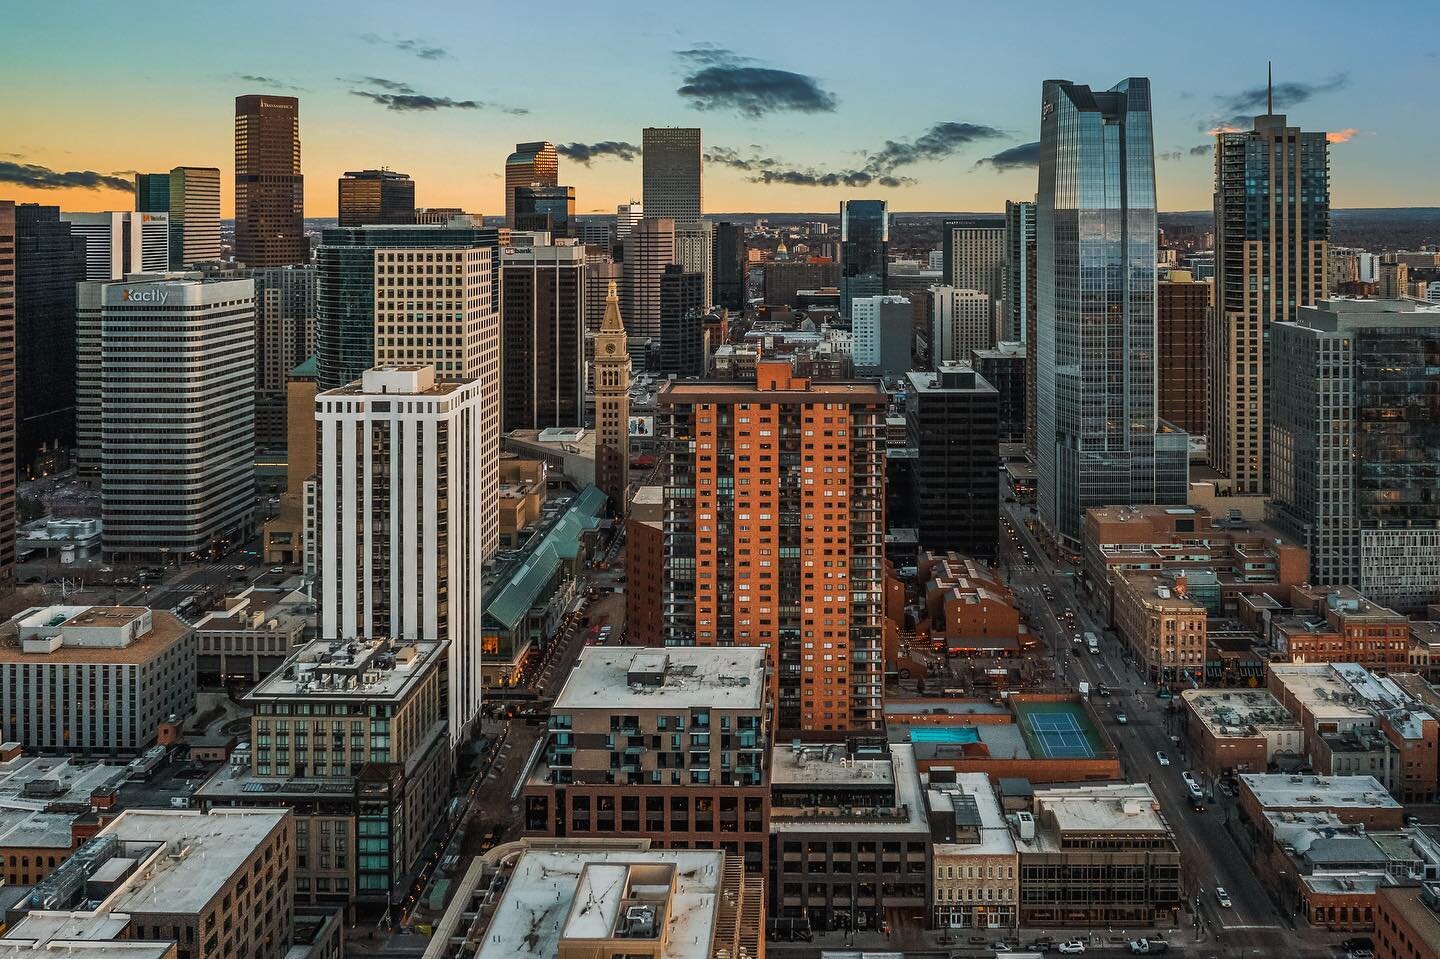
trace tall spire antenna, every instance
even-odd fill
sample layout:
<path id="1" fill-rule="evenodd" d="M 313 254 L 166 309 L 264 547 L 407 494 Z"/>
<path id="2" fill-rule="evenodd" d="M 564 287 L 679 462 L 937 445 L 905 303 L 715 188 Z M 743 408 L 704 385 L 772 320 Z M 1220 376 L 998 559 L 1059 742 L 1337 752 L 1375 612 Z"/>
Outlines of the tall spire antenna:
<path id="1" fill-rule="evenodd" d="M 1267 114 L 1273 114 L 1273 65 L 1271 61 L 1267 61 Z"/>

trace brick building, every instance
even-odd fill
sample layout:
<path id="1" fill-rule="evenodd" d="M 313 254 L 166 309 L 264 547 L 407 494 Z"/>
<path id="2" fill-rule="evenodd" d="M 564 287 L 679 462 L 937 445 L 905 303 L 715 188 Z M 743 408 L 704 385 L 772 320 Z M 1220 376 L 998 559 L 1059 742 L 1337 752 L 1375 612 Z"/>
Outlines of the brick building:
<path id="1" fill-rule="evenodd" d="M 1207 609 L 1189 596 L 1187 576 L 1181 574 L 1174 577 L 1123 573 L 1114 578 L 1112 616 L 1122 641 L 1128 645 L 1137 663 L 1142 666 L 1149 681 L 1157 684 L 1188 685 L 1204 681 L 1207 649 L 1206 640 Z"/>
<path id="2" fill-rule="evenodd" d="M 664 513 L 663 486 L 645 486 L 636 491 L 626 515 L 626 544 L 625 641 L 628 645 L 655 647 L 663 645 L 661 597 L 665 580 L 663 517 Z"/>
<path id="3" fill-rule="evenodd" d="M 1411 626 L 1406 617 L 1369 601 L 1351 587 L 1311 588 L 1297 586 L 1290 592 L 1296 615 L 1272 618 L 1269 637 L 1279 655 L 1291 662 L 1357 663 L 1369 669 L 1385 671 L 1400 671 L 1410 668 Z"/>
<path id="4" fill-rule="evenodd" d="M 1375 959 L 1440 959 L 1440 882 L 1427 882 L 1422 885 L 1393 886 L 1379 890 L 1376 899 L 1375 926 Z"/>
<path id="5" fill-rule="evenodd" d="M 1299 756 L 1304 750 L 1304 730 L 1271 693 L 1265 690 L 1186 689 L 1180 695 L 1185 707 L 1192 768 L 1202 770 L 1212 778 L 1235 772 L 1264 772 L 1278 755 Z"/>
<path id="6" fill-rule="evenodd" d="M 1032 640 L 1029 630 L 1023 626 L 1013 593 L 1000 576 L 983 563 L 951 553 L 940 555 L 922 552 L 918 566 L 918 577 L 923 593 L 930 633 L 933 643 L 959 655 L 978 655 L 1017 656 Z"/>

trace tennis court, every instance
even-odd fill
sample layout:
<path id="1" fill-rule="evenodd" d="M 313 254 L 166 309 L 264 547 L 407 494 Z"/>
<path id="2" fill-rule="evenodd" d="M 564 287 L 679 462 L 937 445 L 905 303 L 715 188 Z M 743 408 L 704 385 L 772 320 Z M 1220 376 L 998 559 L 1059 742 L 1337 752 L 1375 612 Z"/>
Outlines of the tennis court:
<path id="1" fill-rule="evenodd" d="M 1098 735 L 1080 707 L 1070 702 L 1030 702 L 1014 704 L 1023 735 L 1032 753 L 1045 758 L 1095 758 L 1102 752 Z"/>

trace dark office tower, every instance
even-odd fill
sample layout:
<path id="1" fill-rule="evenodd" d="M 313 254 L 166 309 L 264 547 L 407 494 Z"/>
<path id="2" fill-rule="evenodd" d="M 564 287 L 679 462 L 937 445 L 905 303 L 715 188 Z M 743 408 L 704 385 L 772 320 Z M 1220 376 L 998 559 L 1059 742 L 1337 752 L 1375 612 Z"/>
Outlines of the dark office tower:
<path id="1" fill-rule="evenodd" d="M 1022 344 L 1012 341 L 1003 341 L 993 348 L 972 350 L 970 365 L 982 379 L 994 386 L 998 393 L 999 439 L 1001 443 L 1023 443 L 1025 433 L 1027 392 L 1026 373 L 1026 356 Z"/>
<path id="2" fill-rule="evenodd" d="M 1157 231 L 1149 81 L 1132 77 L 1106 92 L 1058 79 L 1044 81 L 1037 215 L 1037 503 L 1042 523 L 1068 546 L 1078 544 L 1084 510 L 1105 505 L 1185 504 L 1188 493 L 1188 439 L 1183 432 L 1159 423 L 1156 410 L 1155 309 Z"/>
<path id="3" fill-rule="evenodd" d="M 1266 386 L 1271 365 L 1269 324 L 1294 320 L 1296 308 L 1314 303 L 1325 295 L 1329 233 L 1328 145 L 1325 134 L 1287 126 L 1285 115 L 1269 113 L 1255 118 L 1252 131 L 1219 133 L 1215 151 L 1215 291 L 1207 332 L 1210 382 L 1207 444 L 1211 465 L 1232 479 L 1237 493 L 1262 494 L 1269 491 L 1267 455 L 1268 419 L 1275 398 Z"/>
<path id="4" fill-rule="evenodd" d="M 85 243 L 60 216 L 58 207 L 23 204 L 16 207 L 16 463 L 21 475 L 34 476 L 54 472 L 63 465 L 64 454 L 75 442 L 76 337 L 77 284 L 85 279 Z"/>
<path id="5" fill-rule="evenodd" d="M 407 225 L 415 223 L 415 184 L 407 174 L 382 169 L 346 172 L 338 183 L 338 219 L 340 227 L 355 227 L 371 225 Z"/>
<path id="6" fill-rule="evenodd" d="M 585 380 L 584 331 L 586 309 L 585 248 L 579 245 L 506 247 L 501 264 L 502 340 L 502 431 L 555 428 L 583 425 Z"/>
<path id="7" fill-rule="evenodd" d="M 661 373 L 684 377 L 699 377 L 704 374 L 706 359 L 704 351 L 703 316 L 705 310 L 703 274 L 688 272 L 677 263 L 666 266 L 660 278 Z"/>
<path id="8" fill-rule="evenodd" d="M 886 201 L 872 200 L 848 200 L 841 203 L 840 212 L 841 220 L 840 277 L 841 315 L 848 318 L 852 300 L 857 297 L 883 295 L 887 292 L 886 283 L 889 233 L 889 221 Z"/>
<path id="9" fill-rule="evenodd" d="M 529 185 L 517 187 L 514 192 L 514 226 L 517 230 L 550 232 L 556 238 L 573 237 L 576 227 L 575 204 L 575 190 L 574 186 L 552 185 Z"/>
<path id="10" fill-rule="evenodd" d="M 642 135 L 642 171 L 644 216 L 648 218 L 668 218 L 679 221 L 697 220 L 702 216 L 703 190 L 702 132 L 700 128 L 644 128 Z"/>
<path id="11" fill-rule="evenodd" d="M 745 308 L 746 283 L 744 228 L 740 223 L 719 222 L 714 225 L 712 282 L 714 305 L 739 313 Z"/>
<path id="12" fill-rule="evenodd" d="M 515 151 L 507 157 L 505 168 L 505 214 L 507 226 L 515 227 L 515 190 L 522 186 L 553 186 L 558 184 L 558 154 L 553 143 L 546 141 L 517 143 Z"/>
<path id="13" fill-rule="evenodd" d="M 298 98 L 269 95 L 248 95 L 235 98 L 235 258 L 246 266 L 257 268 L 308 263 L 311 257 L 303 223 L 303 193 Z"/>
<path id="14" fill-rule="evenodd" d="M 1435 370 L 1440 366 L 1440 309 L 1419 301 L 1338 299 L 1296 309 L 1296 320 L 1271 325 L 1274 377 L 1270 445 L 1272 459 L 1270 519 L 1310 551 L 1312 583 L 1355 586 L 1367 599 L 1408 613 L 1440 601 L 1440 502 L 1435 479 L 1440 473 L 1440 411 Z"/>
<path id="15" fill-rule="evenodd" d="M 219 260 L 222 254 L 220 231 L 220 172 L 219 168 L 175 167 L 169 176 L 169 244 L 171 269 L 179 270 L 198 263 Z"/>
<path id="16" fill-rule="evenodd" d="M 951 550 L 976 558 L 993 559 L 998 546 L 999 494 L 994 467 L 999 460 L 998 415 L 999 393 L 968 366 L 944 364 L 935 372 L 907 372 L 906 415 L 910 446 L 918 452 L 915 468 L 915 499 L 919 525 L 920 548 L 944 553 Z"/>
<path id="17" fill-rule="evenodd" d="M 1211 285 L 1194 279 L 1189 272 L 1176 270 L 1158 284 L 1157 315 L 1158 416 L 1192 435 L 1206 435 L 1207 429 L 1205 326 Z"/>
<path id="18" fill-rule="evenodd" d="M 0 201 L 0 590 L 10 590 L 15 583 L 16 541 L 16 360 L 17 226 L 16 205 L 11 201 Z"/>
<path id="19" fill-rule="evenodd" d="M 137 173 L 135 177 L 135 212 L 168 213 L 170 208 L 170 173 L 147 174 Z"/>
<path id="20" fill-rule="evenodd" d="M 1004 299 L 1006 314 L 1002 331 L 1002 339 L 1024 342 L 1028 323 L 1027 305 L 1031 300 L 1030 275 L 1027 269 L 1027 251 L 1034 247 L 1035 239 L 1035 203 L 1031 201 L 1006 201 L 1004 263 Z"/>
<path id="21" fill-rule="evenodd" d="M 288 417 L 290 385 L 293 371 L 315 354 L 316 266 L 308 265 L 255 269 L 249 273 L 255 282 L 256 321 L 255 445 L 258 450 L 288 449 L 290 432 Z M 298 488 L 288 491 L 298 494 Z"/>
<path id="22" fill-rule="evenodd" d="M 1036 460 L 1036 381 L 1038 374 L 1038 353 L 1036 317 L 1038 309 L 1037 248 L 1033 242 L 1026 248 L 1025 267 L 1027 278 L 1027 302 L 1025 320 L 1025 439 L 1026 452 L 1032 465 Z"/>

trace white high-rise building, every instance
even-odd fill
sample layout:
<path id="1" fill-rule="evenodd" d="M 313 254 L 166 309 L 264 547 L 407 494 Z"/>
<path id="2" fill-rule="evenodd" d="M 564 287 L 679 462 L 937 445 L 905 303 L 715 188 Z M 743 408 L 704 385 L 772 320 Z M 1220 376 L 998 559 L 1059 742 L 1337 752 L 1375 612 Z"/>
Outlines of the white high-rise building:
<path id="1" fill-rule="evenodd" d="M 134 275 L 121 282 L 81 282 L 77 330 L 77 444 L 80 469 L 99 473 L 106 554 L 184 558 L 241 541 L 254 525 L 255 296 L 253 279 L 202 279 L 198 273 Z"/>
<path id="2" fill-rule="evenodd" d="M 617 241 L 623 240 L 631 231 L 636 223 L 644 217 L 644 210 L 643 203 L 633 199 L 628 203 L 617 205 L 616 224 L 616 229 L 615 233 Z"/>
<path id="3" fill-rule="evenodd" d="M 700 128 L 644 128 L 642 136 L 643 200 L 646 217 L 665 217 L 680 220 L 698 219 L 703 213 L 702 158 L 702 132 Z"/>
<path id="4" fill-rule="evenodd" d="M 931 359 L 935 366 L 945 363 L 969 363 L 971 350 L 988 348 L 993 345 L 993 300 L 987 292 L 950 286 L 931 287 Z"/>
<path id="5" fill-rule="evenodd" d="M 84 237 L 86 244 L 85 280 L 103 282 L 119 280 L 130 274 L 147 273 L 163 274 L 170 269 L 170 217 L 165 213 L 116 211 L 95 213 L 61 213 L 61 219 L 71 223 L 72 235 Z"/>
<path id="6" fill-rule="evenodd" d="M 220 229 L 220 172 L 218 168 L 176 167 L 170 172 L 170 264 L 173 269 L 181 269 L 192 264 L 220 259 L 222 252 Z"/>
<path id="7" fill-rule="evenodd" d="M 683 267 L 685 272 L 703 274 L 703 304 L 706 309 L 714 305 L 713 286 L 714 260 L 714 224 L 706 219 L 675 222 L 675 262 Z"/>
<path id="8" fill-rule="evenodd" d="M 487 408 L 498 406 L 498 397 L 488 395 L 481 381 L 441 382 L 431 366 L 385 366 L 366 371 L 360 381 L 317 395 L 317 419 L 320 425 L 318 530 L 321 639 L 381 639 L 449 642 L 449 733 L 452 744 L 462 743 L 479 711 L 481 696 L 482 565 L 485 557 L 486 493 L 497 477 L 482 466 Z"/>
<path id="9" fill-rule="evenodd" d="M 660 282 L 666 266 L 677 262 L 675 247 L 675 221 L 669 218 L 646 217 L 636 223 L 624 242 L 625 297 L 622 311 L 627 334 L 634 340 L 648 339 L 658 343 L 661 333 Z"/>

